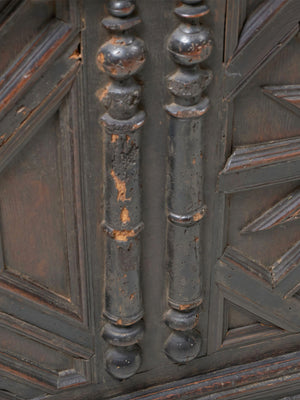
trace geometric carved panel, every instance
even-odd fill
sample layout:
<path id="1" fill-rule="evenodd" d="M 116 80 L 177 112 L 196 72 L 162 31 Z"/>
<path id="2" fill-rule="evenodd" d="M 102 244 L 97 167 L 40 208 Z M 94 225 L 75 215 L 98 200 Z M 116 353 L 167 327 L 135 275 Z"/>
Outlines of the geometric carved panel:
<path id="1" fill-rule="evenodd" d="M 85 255 L 82 193 L 83 189 L 80 140 L 81 126 L 78 109 L 81 96 L 81 68 L 79 12 L 77 1 L 19 1 L 4 2 L 0 22 L 0 48 L 2 52 L 0 71 L 0 250 L 0 398 L 39 398 L 70 386 L 89 383 L 91 379 L 91 358 L 94 353 L 88 316 Z"/>
<path id="2" fill-rule="evenodd" d="M 262 2 L 257 2 L 258 7 L 251 10 L 252 7 L 247 7 L 247 3 L 244 1 L 237 2 L 233 0 L 228 0 L 227 5 L 227 15 L 225 53 L 226 68 L 230 77 L 225 83 L 225 96 L 227 100 L 232 100 L 237 94 L 256 74 L 261 66 L 270 61 L 273 56 L 296 35 L 299 31 L 299 20 L 300 4 L 298 0 L 265 0 Z M 247 11 L 253 11 L 243 24 Z"/>
<path id="3" fill-rule="evenodd" d="M 66 314 L 80 324 L 87 319 L 84 307 L 86 293 L 84 289 L 85 277 L 78 258 L 79 239 L 77 235 L 81 227 L 77 227 L 75 218 L 77 210 L 74 192 L 74 169 L 73 139 L 63 122 L 70 98 L 68 96 L 55 114 L 46 118 L 45 122 L 26 145 L 19 150 L 0 173 L 0 213 L 2 266 L 0 275 L 1 303 L 0 326 L 0 375 L 15 381 L 17 376 L 23 392 L 23 385 L 30 384 L 29 393 L 54 393 L 58 389 L 89 382 L 90 378 L 89 360 L 93 354 L 90 348 L 89 332 L 69 324 L 65 318 Z M 57 332 L 51 333 L 37 326 L 41 326 Z M 45 311 L 45 307 L 54 313 L 52 317 Z M 30 317 L 30 324 L 20 320 Z M 80 336 L 82 344 L 76 343 Z M 10 312 L 17 317 L 9 316 Z M 5 298 L 10 300 L 6 303 Z"/>
<path id="4" fill-rule="evenodd" d="M 240 265 L 243 270 L 261 280 L 266 284 L 273 288 L 281 297 L 285 299 L 290 296 L 290 293 L 295 293 L 299 282 L 300 274 L 299 268 L 300 264 L 300 241 L 298 241 L 284 254 L 275 262 L 269 266 L 265 266 L 246 257 L 240 251 L 228 246 L 223 255 L 221 260 L 237 265 Z"/>
<path id="5" fill-rule="evenodd" d="M 226 227 L 220 243 L 220 255 L 215 268 L 215 280 L 213 306 L 215 317 L 211 317 L 211 336 L 208 349 L 212 352 L 222 347 L 268 340 L 277 337 L 300 332 L 300 304 L 298 295 L 300 278 L 300 249 L 299 232 L 296 221 L 299 217 L 299 189 L 296 184 L 300 176 L 300 145 L 298 116 L 299 112 L 299 84 L 294 83 L 297 78 L 297 40 L 293 39 L 299 33 L 299 22 L 300 2 L 293 0 L 236 1 L 228 0 L 226 4 L 225 47 L 224 55 L 225 67 L 225 90 L 224 99 L 228 105 L 228 145 L 224 152 L 227 156 L 225 164 L 219 175 L 218 189 L 222 194 Z M 262 69 L 274 56 L 283 51 L 275 60 L 274 64 Z M 285 78 L 289 84 L 275 86 L 273 82 L 284 82 Z M 281 108 L 278 104 L 289 109 L 292 113 Z"/>
<path id="6" fill-rule="evenodd" d="M 218 289 L 215 294 L 218 298 L 218 313 L 219 317 L 215 324 L 214 337 L 211 343 L 211 349 L 217 350 L 221 346 L 230 346 L 245 342 L 263 341 L 271 337 L 284 335 L 294 332 L 300 332 L 300 303 L 293 295 L 298 289 L 297 284 L 300 280 L 300 242 L 298 242 L 280 259 L 270 267 L 262 265 L 246 257 L 235 248 L 227 247 L 223 255 L 216 266 L 216 282 Z M 242 314 L 229 315 L 226 306 L 228 302 L 238 309 L 242 310 Z M 235 321 L 239 317 L 240 326 Z M 228 325 L 230 320 L 232 325 L 232 330 Z M 278 267 L 282 263 L 282 268 Z"/>
<path id="7" fill-rule="evenodd" d="M 250 192 L 243 192 L 230 196 L 229 230 L 231 234 L 227 238 L 229 244 L 216 266 L 216 283 L 218 288 L 215 293 L 217 300 L 219 316 L 211 345 L 211 349 L 235 346 L 247 343 L 252 343 L 278 337 L 293 332 L 300 332 L 300 321 L 299 317 L 300 305 L 298 298 L 300 275 L 300 242 L 296 225 L 289 236 L 285 230 L 278 230 L 274 234 L 263 231 L 265 225 L 265 230 L 270 229 L 281 223 L 296 220 L 297 198 L 298 188 L 291 192 L 277 187 L 263 188 Z M 278 201 L 252 223 L 240 231 L 243 221 L 248 219 L 247 215 L 252 215 L 255 208 L 259 210 L 264 201 L 267 205 L 269 196 L 276 198 L 277 190 L 282 190 L 283 200 Z M 269 264 L 265 261 L 258 262 L 253 259 L 259 258 L 259 245 L 266 254 L 262 259 L 271 259 L 279 253 L 278 259 Z M 253 229 L 260 226 L 263 232 L 257 234 L 261 229 Z M 278 244 L 273 248 L 277 240 Z M 231 233 L 236 230 L 236 234 Z"/>

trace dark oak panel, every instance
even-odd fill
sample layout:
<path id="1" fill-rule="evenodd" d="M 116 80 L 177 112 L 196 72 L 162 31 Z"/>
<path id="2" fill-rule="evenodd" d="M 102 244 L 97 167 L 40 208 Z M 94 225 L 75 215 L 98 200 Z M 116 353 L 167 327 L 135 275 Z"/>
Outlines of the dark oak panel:
<path id="1" fill-rule="evenodd" d="M 299 289 L 299 229 L 297 195 L 299 184 L 299 156 L 298 152 L 299 130 L 298 93 L 299 73 L 297 66 L 299 55 L 299 42 L 295 36 L 298 32 L 299 11 L 297 2 L 283 0 L 267 1 L 241 2 L 237 8 L 234 1 L 228 1 L 225 28 L 225 45 L 224 98 L 228 103 L 224 110 L 226 141 L 222 149 L 224 162 L 220 169 L 217 186 L 220 193 L 216 209 L 221 209 L 223 228 L 216 243 L 219 253 L 212 279 L 209 338 L 209 354 L 233 346 L 239 348 L 252 343 L 258 349 L 258 343 L 277 338 L 282 341 L 292 332 L 299 332 L 297 293 Z"/>
<path id="2" fill-rule="evenodd" d="M 0 368 L 1 380 L 0 389 L 8 399 L 14 393 L 21 398 L 32 399 L 70 386 L 87 384 L 91 379 L 92 341 L 88 309 L 87 268 L 85 261 L 83 213 L 83 188 L 81 160 L 82 150 L 79 146 L 81 124 L 78 119 L 82 93 L 81 55 L 78 49 L 80 42 L 78 24 L 79 10 L 76 3 L 45 1 L 11 1 L 3 9 L 0 33 L 4 57 L 2 61 L 0 91 L 1 102 L 0 191 L 1 247 L 0 300 L 1 304 L 0 327 Z M 17 45 L 13 46 L 18 35 Z M 23 28 L 21 36 L 19 26 Z"/>
<path id="3" fill-rule="evenodd" d="M 0 0 L 0 234 L 1 238 L 0 287 L 0 400 L 185 399 L 222 399 L 275 400 L 296 397 L 300 390 L 300 259 L 299 204 L 300 153 L 299 130 L 299 38 L 300 4 L 298 0 L 103 0 Z"/>
<path id="4" fill-rule="evenodd" d="M 64 227 L 63 200 L 63 194 L 60 186 L 62 179 L 62 173 L 61 158 L 58 152 L 62 146 L 57 136 L 58 117 L 56 113 L 37 133 L 35 140 L 27 144 L 18 155 L 18 159 L 11 162 L 2 175 L 0 181 L 1 200 L 0 200 L 4 269 L 16 276 L 25 277 L 66 298 L 70 297 L 69 277 L 66 267 L 68 263 L 66 240 L 66 227 Z"/>

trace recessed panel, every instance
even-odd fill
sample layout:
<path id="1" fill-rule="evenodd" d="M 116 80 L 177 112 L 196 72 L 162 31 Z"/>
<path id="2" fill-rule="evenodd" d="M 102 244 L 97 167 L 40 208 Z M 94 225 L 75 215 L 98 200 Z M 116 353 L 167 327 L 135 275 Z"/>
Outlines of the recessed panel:
<path id="1" fill-rule="evenodd" d="M 68 269 L 68 257 L 63 198 L 63 190 L 61 148 L 58 125 L 58 113 L 44 125 L 34 137 L 17 155 L 3 172 L 0 177 L 0 204 L 1 226 L 4 265 L 6 270 L 20 277 L 27 279 L 66 297 L 70 296 Z"/>
<path id="2" fill-rule="evenodd" d="M 284 199 L 298 187 L 297 183 L 282 185 L 276 185 L 272 187 L 237 193 L 229 196 L 229 219 L 228 244 L 242 252 L 246 256 L 266 266 L 273 264 L 299 240 L 299 220 L 293 219 L 281 224 L 276 224 L 272 229 L 262 230 L 255 232 L 244 230 L 248 225 L 283 199 Z"/>
<path id="3" fill-rule="evenodd" d="M 237 96 L 234 101 L 233 140 L 233 146 L 236 146 L 261 143 L 269 141 L 294 137 L 299 135 L 299 115 L 287 109 L 288 103 L 286 107 L 266 95 L 263 90 L 264 87 L 280 85 L 295 85 L 300 83 L 300 71 L 299 66 L 300 62 L 299 39 L 293 39 L 263 68 Z"/>
<path id="4" fill-rule="evenodd" d="M 225 305 L 227 305 L 227 330 L 239 328 L 251 325 L 256 324 L 259 322 L 259 317 L 256 316 L 239 307 L 229 303 Z"/>

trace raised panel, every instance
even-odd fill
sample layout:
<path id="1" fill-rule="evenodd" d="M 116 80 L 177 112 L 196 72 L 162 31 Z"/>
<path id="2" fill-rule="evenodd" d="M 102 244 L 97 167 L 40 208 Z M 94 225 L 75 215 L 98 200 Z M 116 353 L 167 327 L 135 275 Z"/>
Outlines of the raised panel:
<path id="1" fill-rule="evenodd" d="M 62 141 L 59 132 L 59 117 L 57 113 L 43 125 L 32 141 L 29 142 L 2 173 L 0 179 L 0 206 L 4 269 L 18 277 L 41 284 L 44 288 L 68 298 L 70 297 L 70 284 L 68 268 L 68 257 L 66 229 L 65 223 L 62 174 L 64 170 L 62 165 Z"/>
<path id="2" fill-rule="evenodd" d="M 25 382 L 29 382 L 39 389 L 52 392 L 56 389 L 70 386 L 75 384 L 84 383 L 90 380 L 90 373 L 83 358 L 74 358 L 73 353 L 69 354 L 63 350 L 54 346 L 49 342 L 48 344 L 42 343 L 32 337 L 23 335 L 20 331 L 18 332 L 10 326 L 3 324 L 0 328 L 0 342 L 1 346 L 0 359 L 1 366 L 10 370 L 10 374 L 21 374 Z"/>
<path id="3" fill-rule="evenodd" d="M 0 178 L 1 194 L 0 201 L 3 254 L 3 272 L 0 278 L 3 287 L 9 286 L 25 292 L 39 302 L 46 303 L 52 308 L 57 308 L 78 319 L 86 319 L 86 310 L 82 310 L 85 302 L 85 276 L 83 272 L 84 265 L 80 265 L 79 260 L 82 249 L 82 226 L 77 225 L 82 213 L 80 192 L 75 195 L 76 188 L 81 185 L 79 174 L 74 172 L 79 168 L 78 154 L 79 150 L 76 146 L 78 132 L 69 128 L 76 125 L 73 93 L 61 99 L 66 89 L 70 90 L 76 70 L 73 69 L 67 85 L 63 84 L 57 86 L 58 95 L 44 101 L 44 108 L 37 108 L 18 129 L 16 134 L 2 146 L 2 165 L 4 169 Z"/>
<path id="4" fill-rule="evenodd" d="M 46 369 L 57 371 L 65 369 L 70 369 L 72 365 L 69 359 L 60 352 L 47 348 L 41 344 L 30 339 L 22 337 L 22 336 L 10 330 L 1 327 L 0 332 L 0 341 L 3 355 L 12 358 L 19 358 L 25 360 L 29 360 L 33 365 L 40 366 Z"/>
<path id="5" fill-rule="evenodd" d="M 0 387 L 7 396 L 19 398 L 38 398 L 70 386 L 83 385 L 91 381 L 91 358 L 93 354 L 91 323 L 88 318 L 88 295 L 87 280 L 88 268 L 86 261 L 83 194 L 84 188 L 82 165 L 83 150 L 80 145 L 82 132 L 79 108 L 82 96 L 82 76 L 77 2 L 36 1 L 26 0 L 9 2 L 3 10 L 0 37 L 7 48 L 4 54 L 5 62 L 1 64 L 0 95 L 1 100 L 0 129 L 0 225 L 1 247 L 0 298 L 1 305 L 0 322 L 0 376 L 4 383 Z M 20 33 L 20 25 L 24 30 L 20 40 L 15 40 Z"/>
<path id="6" fill-rule="evenodd" d="M 288 225 L 284 220 L 265 229 L 243 229 L 252 220 L 254 216 L 258 214 L 257 222 L 260 219 L 268 221 L 267 214 L 272 213 L 280 206 L 281 217 L 284 213 L 284 205 L 286 205 L 286 214 L 290 216 L 290 211 L 294 206 L 287 207 L 294 197 L 290 194 L 297 194 L 298 182 L 288 184 L 276 185 L 259 189 L 227 195 L 227 233 L 226 238 L 227 246 L 216 267 L 216 280 L 217 288 L 214 293 L 218 300 L 216 313 L 218 321 L 214 330 L 214 337 L 210 344 L 212 349 L 241 345 L 243 343 L 253 343 L 287 335 L 291 332 L 300 332 L 300 321 L 298 320 L 299 304 L 296 300 L 295 294 L 299 287 L 298 283 L 300 278 L 299 223 L 296 218 L 291 218 Z M 224 299 L 244 311 L 238 315 L 236 311 L 224 305 Z M 254 320 L 249 319 L 250 314 Z"/>
<path id="7" fill-rule="evenodd" d="M 291 0 L 242 1 L 236 9 L 236 2 L 227 0 L 225 39 L 224 100 L 228 102 L 225 112 L 226 138 L 224 148 L 224 166 L 220 171 L 217 187 L 220 193 L 218 205 L 223 211 L 224 232 L 219 237 L 220 257 L 215 266 L 212 289 L 209 340 L 209 351 L 213 352 L 224 347 L 237 346 L 248 343 L 263 342 L 275 343 L 277 338 L 282 341 L 293 332 L 300 332 L 299 304 L 296 298 L 299 288 L 300 268 L 298 205 L 298 193 L 300 173 L 299 132 L 299 67 L 299 45 L 298 38 L 300 10 L 298 2 Z"/>

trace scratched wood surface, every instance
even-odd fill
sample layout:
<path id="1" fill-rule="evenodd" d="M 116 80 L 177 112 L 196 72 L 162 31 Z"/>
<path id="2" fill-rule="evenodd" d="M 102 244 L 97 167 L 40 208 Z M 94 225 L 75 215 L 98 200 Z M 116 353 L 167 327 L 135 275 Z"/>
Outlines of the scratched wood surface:
<path id="1" fill-rule="evenodd" d="M 0 0 L 0 400 L 50 400 L 140 399 L 151 400 L 199 399 L 297 400 L 300 392 L 300 49 L 299 36 L 300 0 L 138 0 Z"/>

